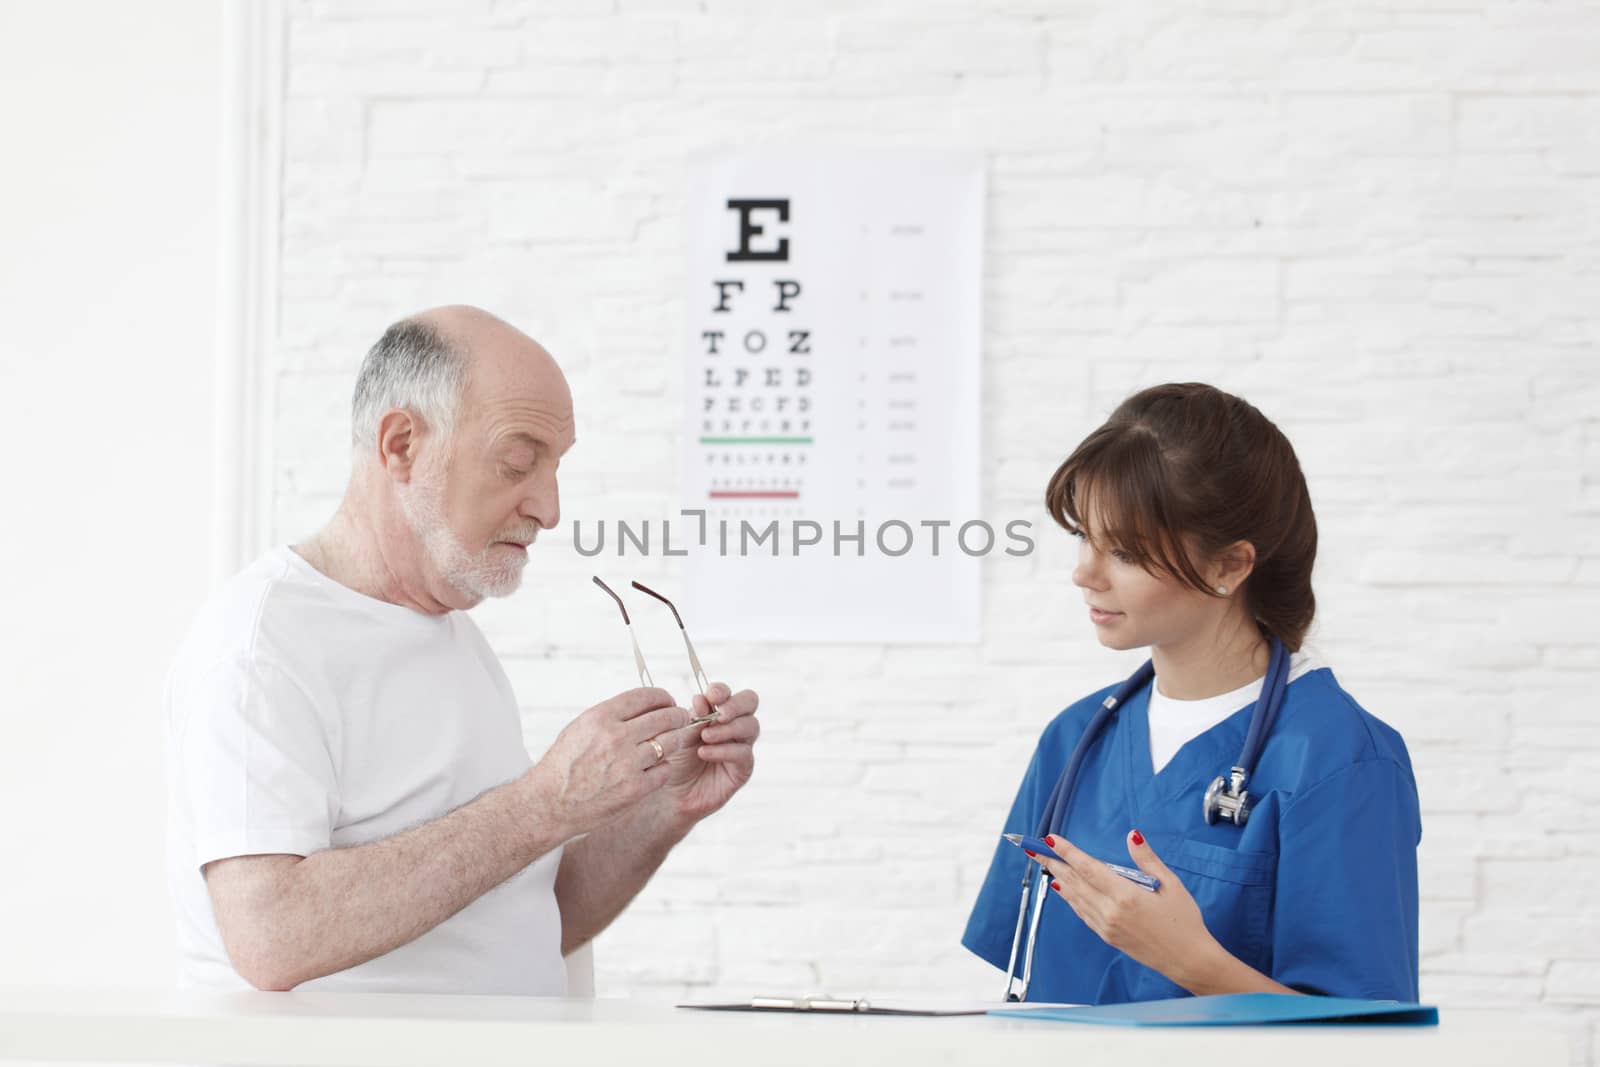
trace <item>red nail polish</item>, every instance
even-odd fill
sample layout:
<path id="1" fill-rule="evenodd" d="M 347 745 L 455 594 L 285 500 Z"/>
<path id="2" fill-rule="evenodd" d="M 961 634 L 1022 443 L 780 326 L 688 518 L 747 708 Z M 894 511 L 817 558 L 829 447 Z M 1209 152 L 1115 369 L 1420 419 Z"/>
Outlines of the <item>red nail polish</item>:
<path id="1" fill-rule="evenodd" d="M 1054 848 L 1056 843 L 1053 836 L 1046 836 L 1044 840 L 1046 844 Z"/>
<path id="2" fill-rule="evenodd" d="M 1141 833 L 1136 828 L 1132 833 L 1132 840 L 1135 845 L 1143 845 L 1145 840 Z"/>
<path id="3" fill-rule="evenodd" d="M 1024 850 L 1026 855 L 1032 858 L 1037 858 L 1034 852 L 1028 850 Z"/>
<path id="4" fill-rule="evenodd" d="M 1060 891 L 1061 887 L 1059 881 L 1052 881 L 1051 883 L 1052 889 L 1056 891 Z"/>

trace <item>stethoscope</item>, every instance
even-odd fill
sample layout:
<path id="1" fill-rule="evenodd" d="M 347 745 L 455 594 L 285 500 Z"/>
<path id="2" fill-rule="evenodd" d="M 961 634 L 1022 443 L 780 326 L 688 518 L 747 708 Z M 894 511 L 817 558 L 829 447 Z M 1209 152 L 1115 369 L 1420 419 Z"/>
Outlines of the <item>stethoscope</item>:
<path id="1" fill-rule="evenodd" d="M 1203 795 L 1203 815 L 1207 825 L 1221 819 L 1243 828 L 1248 818 L 1252 801 L 1245 789 L 1284 698 L 1287 687 L 1290 655 L 1282 642 L 1274 636 L 1261 695 L 1255 703 L 1244 748 L 1228 776 L 1217 776 Z M 1077 743 L 1043 810 L 1035 837 L 1061 834 L 1066 822 L 1068 803 L 1087 752 L 1118 708 L 1151 681 L 1154 674 L 1153 661 L 1148 661 L 1103 701 Z M 1030 864 L 1024 873 L 1018 917 L 1008 967 L 1007 1002 L 1026 1001 L 1049 875 L 1041 865 Z M 1022 975 L 1015 973 L 1019 953 L 1023 960 Z M 1031 898 L 1033 905 L 1031 921 L 1027 918 Z M 1025 923 L 1027 927 L 1026 947 L 1022 944 Z"/>

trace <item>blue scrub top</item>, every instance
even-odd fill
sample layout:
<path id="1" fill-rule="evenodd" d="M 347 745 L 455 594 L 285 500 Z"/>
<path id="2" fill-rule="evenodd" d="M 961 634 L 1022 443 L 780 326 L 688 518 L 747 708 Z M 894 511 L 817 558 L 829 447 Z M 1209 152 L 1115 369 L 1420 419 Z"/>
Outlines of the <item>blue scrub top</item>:
<path id="1" fill-rule="evenodd" d="M 1153 773 L 1148 730 L 1149 685 L 1124 705 L 1087 753 L 1068 810 L 1064 836 L 1094 857 L 1131 866 L 1124 835 L 1136 827 L 1196 900 L 1210 933 L 1232 954 L 1283 984 L 1312 994 L 1416 1001 L 1418 997 L 1418 898 L 1416 850 L 1422 834 L 1417 793 L 1408 753 L 1399 734 L 1356 704 L 1325 667 L 1291 682 L 1276 722 L 1247 787 L 1254 803 L 1246 827 L 1203 821 L 1202 798 L 1211 780 L 1230 769 L 1244 747 L 1251 705 L 1186 743 L 1158 774 Z M 1098 1004 L 1182 997 L 1188 991 L 1103 942 L 1056 893 L 1047 894 L 1028 1000 Z M 963 935 L 964 946 L 1002 970 L 1008 966 L 1024 871 L 1034 865 L 1017 847 L 1001 842 L 996 851 Z M 1035 833 L 1047 798 L 1090 718 L 1113 686 L 1069 706 L 1045 728 L 1002 832 Z"/>

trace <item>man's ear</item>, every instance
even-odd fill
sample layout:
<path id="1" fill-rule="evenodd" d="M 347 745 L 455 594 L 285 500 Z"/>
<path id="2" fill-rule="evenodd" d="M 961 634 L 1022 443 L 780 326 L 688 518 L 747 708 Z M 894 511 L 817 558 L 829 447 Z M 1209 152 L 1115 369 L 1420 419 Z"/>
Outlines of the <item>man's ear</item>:
<path id="1" fill-rule="evenodd" d="M 1212 587 L 1225 587 L 1231 592 L 1241 587 L 1253 571 L 1256 560 L 1256 550 L 1251 542 L 1240 540 L 1226 547 L 1216 556 L 1212 567 L 1211 582 Z"/>
<path id="2" fill-rule="evenodd" d="M 379 420 L 376 437 L 376 458 L 383 469 L 395 480 L 402 483 L 409 483 L 416 461 L 421 427 L 416 415 L 404 409 L 390 409 Z"/>

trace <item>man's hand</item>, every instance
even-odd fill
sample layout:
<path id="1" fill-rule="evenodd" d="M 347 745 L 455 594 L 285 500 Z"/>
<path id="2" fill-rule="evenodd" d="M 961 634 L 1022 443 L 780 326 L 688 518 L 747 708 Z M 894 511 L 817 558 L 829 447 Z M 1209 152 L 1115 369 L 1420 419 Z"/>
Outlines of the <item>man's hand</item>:
<path id="1" fill-rule="evenodd" d="M 753 768 L 753 745 L 760 731 L 755 715 L 758 699 L 753 690 L 731 695 L 729 686 L 717 682 L 706 691 L 712 703 L 719 705 L 719 719 L 702 725 L 682 728 L 689 713 L 673 708 L 684 717 L 671 735 L 658 737 L 665 754 L 662 764 L 650 770 L 651 782 L 665 786 L 648 800 L 619 816 L 603 833 L 593 834 L 568 846 L 557 874 L 555 891 L 562 918 L 562 951 L 566 955 L 603 931 L 641 889 L 672 849 L 699 820 L 722 807 L 750 778 Z M 714 709 L 703 696 L 694 697 L 694 717 L 708 716 Z M 645 745 L 651 759 L 655 752 Z"/>
<path id="2" fill-rule="evenodd" d="M 613 819 L 673 780 L 673 762 L 692 756 L 700 738 L 700 727 L 688 728 L 689 710 L 675 706 L 671 695 L 658 687 L 629 690 L 585 710 L 562 731 L 549 750 L 524 776 L 529 788 L 536 790 L 545 810 L 560 821 L 568 838 L 584 834 Z M 661 747 L 659 760 L 653 741 Z"/>
<path id="3" fill-rule="evenodd" d="M 753 747 L 761 729 L 755 715 L 760 700 L 755 692 L 747 689 L 733 695 L 728 684 L 717 682 L 710 687 L 705 697 L 696 695 L 693 700 L 695 717 L 709 715 L 715 705 L 719 718 L 702 726 L 697 744 L 687 744 L 666 759 L 669 777 L 666 788 L 677 817 L 686 821 L 698 820 L 720 809 L 752 777 L 754 761 Z M 680 731 L 686 736 L 694 731 Z"/>

